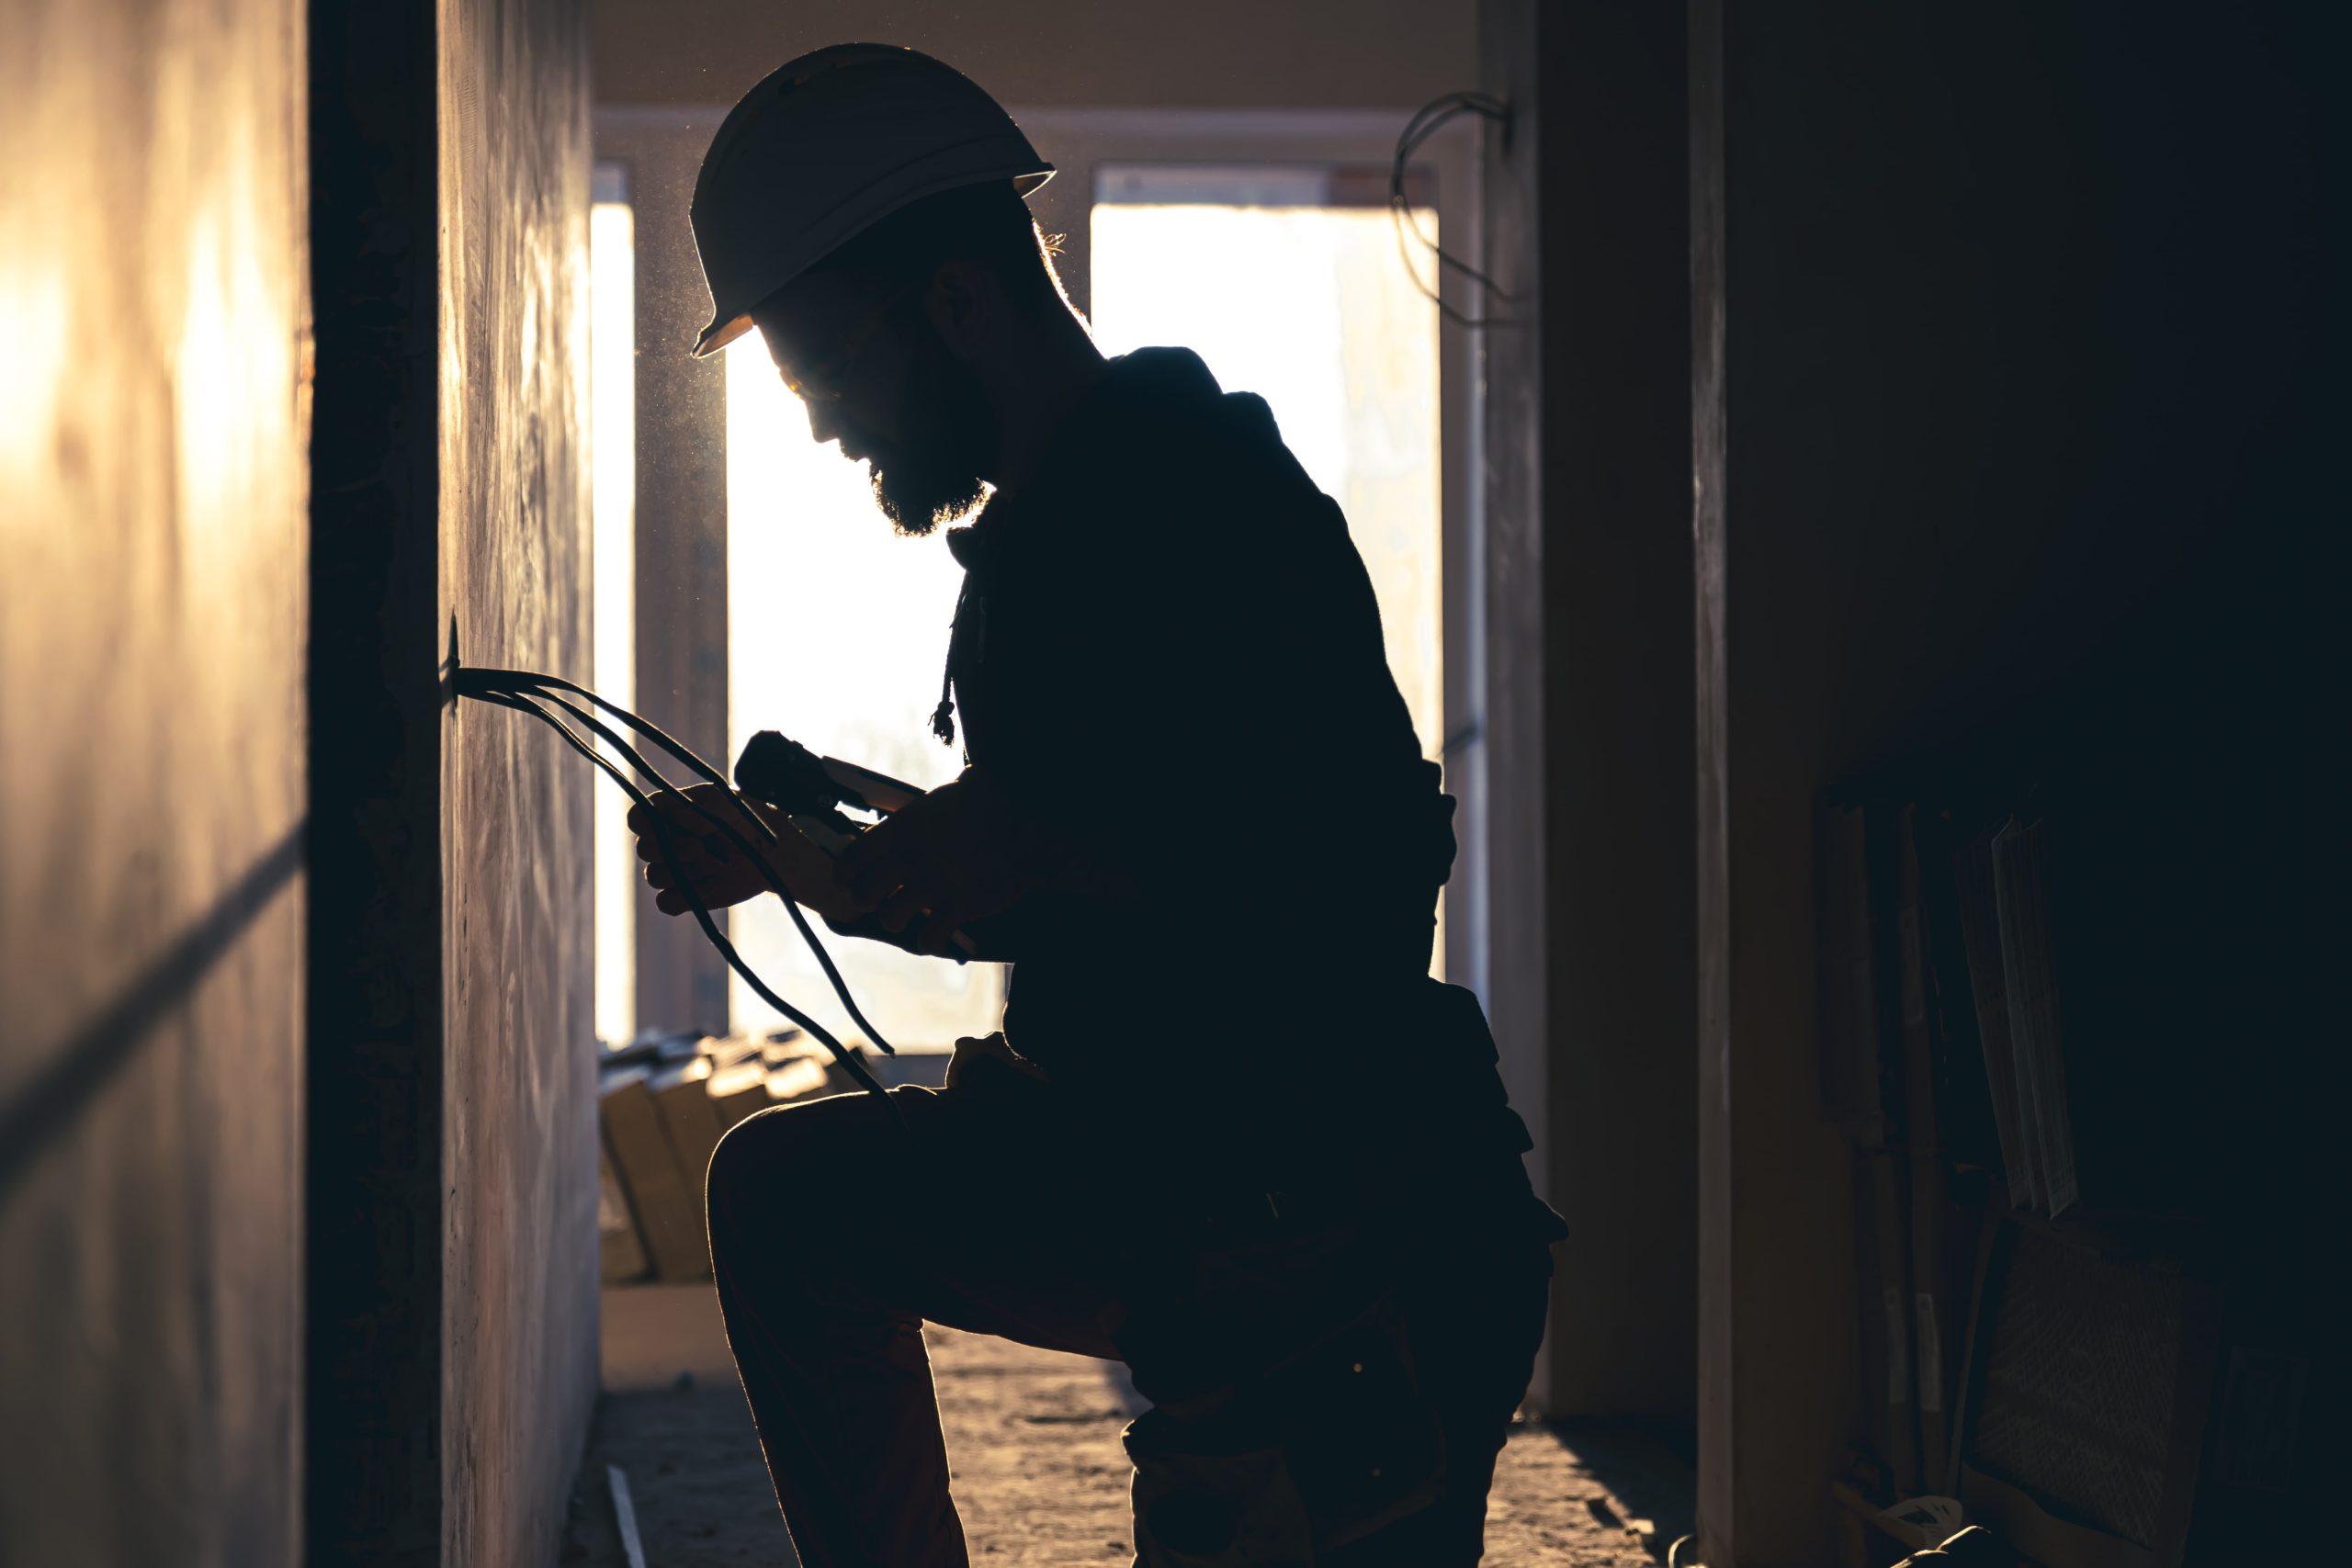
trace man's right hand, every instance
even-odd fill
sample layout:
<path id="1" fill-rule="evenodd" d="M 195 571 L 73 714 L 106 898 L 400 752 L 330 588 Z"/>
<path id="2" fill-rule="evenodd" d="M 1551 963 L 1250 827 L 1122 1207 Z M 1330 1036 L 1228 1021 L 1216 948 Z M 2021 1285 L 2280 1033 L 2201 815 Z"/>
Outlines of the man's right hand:
<path id="1" fill-rule="evenodd" d="M 773 889 L 769 878 L 693 807 L 697 807 L 733 824 L 741 838 L 759 851 L 797 901 L 829 918 L 854 918 L 855 908 L 835 884 L 831 858 L 802 834 L 781 811 L 715 784 L 698 784 L 684 791 L 658 793 L 650 797 L 685 883 L 707 908 L 714 911 L 745 901 Z M 646 806 L 637 806 L 627 817 L 648 882 L 657 891 L 656 907 L 666 915 L 684 914 L 691 906 L 662 851 Z M 770 843 L 748 815 L 755 809 L 780 842 Z"/>

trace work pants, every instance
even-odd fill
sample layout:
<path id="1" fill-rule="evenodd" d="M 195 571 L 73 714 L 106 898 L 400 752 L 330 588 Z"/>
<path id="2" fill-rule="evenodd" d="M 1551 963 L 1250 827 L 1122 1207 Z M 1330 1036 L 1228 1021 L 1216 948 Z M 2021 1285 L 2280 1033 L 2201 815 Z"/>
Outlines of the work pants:
<path id="1" fill-rule="evenodd" d="M 1152 1312 L 1156 1282 L 1175 1279 L 1204 1241 L 1192 1221 L 1218 1212 L 1139 1176 L 1098 1118 L 1070 1116 L 1055 1091 L 993 1066 L 951 1089 L 892 1091 L 904 1124 L 871 1095 L 842 1096 L 760 1113 L 730 1131 L 710 1165 L 707 1193 L 710 1244 L 726 1327 L 784 1515 L 806 1568 L 960 1568 L 967 1562 L 921 1329 L 924 1321 L 1105 1359 L 1123 1359 L 1122 1328 Z M 1297 1334 L 1319 1297 L 1368 1257 L 1382 1258 L 1450 1460 L 1438 1503 L 1324 1560 L 1332 1568 L 1451 1568 L 1477 1562 L 1492 1465 L 1525 1386 L 1543 1325 L 1551 1262 L 1543 1241 L 1482 1231 L 1472 1217 L 1454 1213 L 1421 1223 L 1387 1217 L 1360 1227 L 1377 1243 L 1336 1269 L 1329 1224 L 1301 1239 L 1299 1278 L 1203 1325 L 1237 1347 Z M 1155 1368 L 1139 1364 L 1135 1381 L 1150 1395 Z"/>

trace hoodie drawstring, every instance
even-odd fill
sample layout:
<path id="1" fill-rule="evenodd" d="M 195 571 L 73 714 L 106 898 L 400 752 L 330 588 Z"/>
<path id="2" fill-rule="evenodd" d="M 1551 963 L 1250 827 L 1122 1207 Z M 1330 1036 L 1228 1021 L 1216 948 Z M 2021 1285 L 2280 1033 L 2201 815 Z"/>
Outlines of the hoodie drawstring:
<path id="1" fill-rule="evenodd" d="M 931 728 L 943 745 L 953 746 L 956 735 L 956 708 L 954 694 L 958 651 L 963 638 L 966 622 L 966 612 L 973 594 L 973 578 L 968 570 L 960 590 L 951 627 L 949 643 L 942 682 L 940 700 L 932 716 Z"/>

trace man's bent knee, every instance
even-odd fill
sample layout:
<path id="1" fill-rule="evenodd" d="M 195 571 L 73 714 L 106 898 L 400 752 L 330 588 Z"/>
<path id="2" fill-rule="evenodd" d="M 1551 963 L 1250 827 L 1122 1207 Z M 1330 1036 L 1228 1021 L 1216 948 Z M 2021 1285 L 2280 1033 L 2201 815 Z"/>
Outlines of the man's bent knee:
<path id="1" fill-rule="evenodd" d="M 893 1123 L 890 1112 L 868 1094 L 844 1094 L 762 1111 L 731 1127 L 720 1139 L 706 1175 L 705 1201 L 714 1248 L 722 1245 L 722 1233 L 754 1216 L 777 1214 L 782 1205 L 822 1208 L 852 1179 L 864 1184 L 888 1163 L 882 1145 Z"/>

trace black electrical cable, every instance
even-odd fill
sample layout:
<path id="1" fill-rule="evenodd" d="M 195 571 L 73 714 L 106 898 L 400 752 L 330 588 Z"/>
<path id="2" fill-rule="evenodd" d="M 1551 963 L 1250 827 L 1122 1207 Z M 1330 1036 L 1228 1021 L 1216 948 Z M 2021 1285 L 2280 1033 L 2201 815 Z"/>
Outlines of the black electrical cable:
<path id="1" fill-rule="evenodd" d="M 535 671 L 460 669 L 456 682 L 461 694 L 526 694 L 562 708 L 606 739 L 662 792 L 673 795 L 727 838 L 753 864 L 781 899 L 847 1012 L 885 1054 L 895 1054 L 895 1048 L 864 1015 L 827 953 L 801 914 L 784 880 L 766 858 L 744 840 L 734 826 L 680 791 L 632 747 L 591 715 L 550 694 L 549 687 L 576 693 L 657 742 L 707 781 L 725 791 L 729 786 L 710 764 L 654 725 L 576 682 Z M 781 844 L 774 829 L 752 811 L 744 815 L 771 844 Z"/>
<path id="2" fill-rule="evenodd" d="M 458 670 L 456 684 L 459 694 L 529 715 L 555 731 L 565 743 L 612 779 L 635 803 L 644 807 L 654 840 L 654 847 L 671 868 L 679 888 L 703 933 L 729 968 L 733 968 L 763 1000 L 804 1029 L 829 1051 L 846 1072 L 870 1093 L 889 1100 L 873 1073 L 827 1029 L 778 995 L 754 972 L 718 928 L 707 905 L 694 892 L 694 886 L 671 835 L 671 828 L 648 794 L 635 784 L 615 761 L 605 756 L 567 724 L 537 703 L 551 703 L 590 727 L 618 750 L 663 791 L 676 793 L 662 774 L 620 736 L 591 715 L 542 690 L 526 694 L 510 687 L 535 684 L 540 680 L 574 691 L 642 731 L 646 731 L 692 769 L 709 777 L 713 771 L 708 764 L 675 740 L 672 740 L 651 724 L 572 682 L 564 682 L 561 677 L 541 677 L 517 670 Z M 799 910 L 790 901 L 790 896 L 772 865 L 724 820 L 690 799 L 686 805 L 729 838 L 757 865 L 793 912 L 796 922 L 827 967 L 853 1017 L 873 1032 L 873 1025 L 867 1025 L 836 973 L 804 920 L 799 922 Z M 896 1113 L 896 1105 L 891 1101 L 891 1112 Z M 724 781 L 712 780 L 724 788 Z M 769 829 L 769 840 L 774 840 L 774 832 Z"/>
<path id="3" fill-rule="evenodd" d="M 1508 320 L 1501 317 L 1466 314 L 1444 299 L 1437 288 L 1422 282 L 1407 241 L 1408 231 L 1430 253 L 1442 271 L 1451 270 L 1478 285 L 1489 297 L 1508 304 L 1515 298 L 1490 276 L 1443 248 L 1439 242 L 1428 236 L 1411 218 L 1405 182 L 1410 157 L 1440 127 L 1464 114 L 1474 114 L 1509 128 L 1511 117 L 1508 104 L 1491 96 L 1474 92 L 1456 92 L 1442 96 L 1417 110 L 1401 131 L 1390 171 L 1389 203 L 1400 256 L 1414 284 L 1449 320 L 1465 328 L 1481 329 Z"/>
<path id="4" fill-rule="evenodd" d="M 656 782 L 662 791 L 675 795 L 693 812 L 714 828 L 759 871 L 771 890 L 778 896 L 855 1024 L 881 1052 L 895 1055 L 895 1048 L 864 1014 L 823 946 L 808 926 L 785 880 L 763 853 L 722 817 L 677 790 L 628 742 L 587 712 L 544 691 L 537 696 L 570 715 L 609 743 L 641 773 Z"/>
<path id="5" fill-rule="evenodd" d="M 683 864 L 660 813 L 652 809 L 650 797 L 617 766 L 562 721 L 524 695 L 483 690 L 469 694 L 483 701 L 537 717 L 619 785 L 636 804 L 647 807 L 658 851 L 681 876 L 681 887 L 704 934 L 719 954 L 763 999 L 807 1030 L 865 1089 L 882 1099 L 904 1124 L 895 1103 L 861 1061 L 828 1031 L 776 994 L 750 967 L 718 927 L 708 908 L 684 880 Z"/>
<path id="6" fill-rule="evenodd" d="M 550 689 L 572 693 L 601 708 L 662 748 L 699 777 L 724 791 L 732 792 L 726 779 L 707 761 L 657 726 L 577 682 L 545 672 L 478 667 L 459 669 L 455 679 L 459 692 L 466 694 L 528 687 L 549 702 L 561 702 L 548 694 Z M 747 853 L 786 905 L 786 910 L 845 1010 L 882 1052 L 895 1055 L 895 1049 L 862 1012 L 820 939 L 815 934 L 772 863 L 747 848 L 729 825 L 673 788 L 658 771 L 650 768 L 631 751 L 639 770 L 667 792 L 679 793 L 687 805 Z M 754 811 L 745 815 L 769 843 L 780 846 L 781 840 L 772 827 Z M 593 725 L 594 721 L 567 703 L 560 705 Z M 598 731 L 620 748 L 625 744 L 598 725 Z"/>
<path id="7" fill-rule="evenodd" d="M 679 790 L 638 750 L 590 713 L 547 691 L 553 684 L 575 691 L 654 738 L 723 790 L 728 787 L 702 760 L 651 725 L 593 693 L 557 677 L 539 677 L 523 671 L 467 671 L 461 675 L 482 678 L 460 682 L 469 695 L 496 691 L 516 695 L 520 688 L 531 688 L 531 694 L 561 709 L 611 744 L 642 775 L 664 792 L 676 795 L 688 808 L 714 828 L 755 867 L 780 899 L 852 1020 L 884 1054 L 896 1055 L 894 1047 L 862 1011 L 830 955 L 807 921 L 784 878 L 765 854 L 741 835 L 733 823 Z M 745 814 L 771 844 L 781 845 L 777 835 L 755 812 Z"/>
<path id="8" fill-rule="evenodd" d="M 1444 124 L 1464 113 L 1475 113 L 1509 128 L 1511 117 L 1507 104 L 1489 96 L 1472 92 L 1457 92 L 1442 96 L 1414 113 L 1402 132 L 1392 165 L 1390 200 L 1401 247 L 1407 227 L 1442 265 L 1476 282 L 1497 298 L 1508 300 L 1512 297 L 1486 274 L 1451 254 L 1411 222 L 1404 186 L 1409 156 Z"/>

